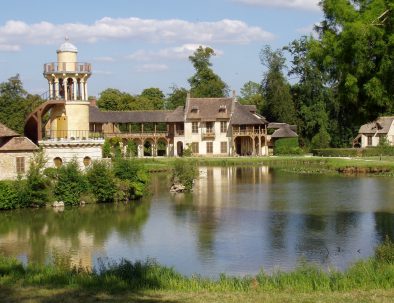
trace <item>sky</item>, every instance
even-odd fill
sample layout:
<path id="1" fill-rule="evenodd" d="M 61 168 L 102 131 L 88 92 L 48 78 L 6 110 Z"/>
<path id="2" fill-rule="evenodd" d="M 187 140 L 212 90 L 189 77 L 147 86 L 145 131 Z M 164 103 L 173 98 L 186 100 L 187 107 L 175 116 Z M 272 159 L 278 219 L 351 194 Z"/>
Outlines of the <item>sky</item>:
<path id="1" fill-rule="evenodd" d="M 56 51 L 66 37 L 78 48 L 78 61 L 92 63 L 93 73 L 89 81 L 89 95 L 98 97 L 100 92 L 108 88 L 115 88 L 133 94 L 140 94 L 143 89 L 151 87 L 158 87 L 165 93 L 169 93 L 174 86 L 189 88 L 187 80 L 194 74 L 194 69 L 188 58 L 199 45 L 212 47 L 217 55 L 212 58 L 213 70 L 226 82 L 230 89 L 239 92 L 244 83 L 251 81 L 260 82 L 265 71 L 259 60 L 260 49 L 269 44 L 273 49 L 281 48 L 292 41 L 312 32 L 313 25 L 321 21 L 323 16 L 317 0 L 116 0 L 109 1 L 100 0 L 69 0 L 65 1 L 31 0 L 3 1 L 0 13 L 0 82 L 4 82 L 10 77 L 19 73 L 25 89 L 31 93 L 38 94 L 45 93 L 48 89 L 47 81 L 43 77 L 43 64 L 56 61 Z"/>

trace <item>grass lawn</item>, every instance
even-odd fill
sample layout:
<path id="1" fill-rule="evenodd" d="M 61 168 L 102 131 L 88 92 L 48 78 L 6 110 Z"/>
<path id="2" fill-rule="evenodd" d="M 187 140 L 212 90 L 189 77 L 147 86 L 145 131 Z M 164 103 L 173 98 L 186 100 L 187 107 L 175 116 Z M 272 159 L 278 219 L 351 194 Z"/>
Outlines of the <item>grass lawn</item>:
<path id="1" fill-rule="evenodd" d="M 389 303 L 393 302 L 394 294 L 394 290 L 375 290 L 363 291 L 359 290 L 349 291 L 327 292 L 308 292 L 304 293 L 288 291 L 274 291 L 270 292 L 254 291 L 246 291 L 242 292 L 232 291 L 225 292 L 187 291 L 128 291 L 115 294 L 97 291 L 88 291 L 76 289 L 59 288 L 25 287 L 16 285 L 8 288 L 0 286 L 0 302 L 7 302 L 11 303 L 16 302 L 26 303 L 63 302 L 67 303 L 76 302 L 82 302 L 86 303 L 97 302 L 131 302 L 146 303 L 150 302 L 175 303 L 187 302 L 194 303 L 210 303 L 217 302 L 246 303 L 265 302 L 269 303 L 298 302 L 309 302 L 313 303 L 318 302 L 336 303 L 343 302 L 372 302 Z"/>

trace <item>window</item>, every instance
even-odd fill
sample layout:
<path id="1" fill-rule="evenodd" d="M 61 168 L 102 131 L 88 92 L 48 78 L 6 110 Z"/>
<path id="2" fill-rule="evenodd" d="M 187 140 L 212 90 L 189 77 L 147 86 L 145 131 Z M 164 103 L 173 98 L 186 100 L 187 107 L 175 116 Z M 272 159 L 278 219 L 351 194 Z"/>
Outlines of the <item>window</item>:
<path id="1" fill-rule="evenodd" d="M 192 133 L 198 133 L 198 122 L 192 122 Z"/>
<path id="2" fill-rule="evenodd" d="M 197 142 L 192 142 L 191 147 L 192 153 L 195 154 L 199 154 L 199 143 Z"/>
<path id="3" fill-rule="evenodd" d="M 206 144 L 206 148 L 207 150 L 206 149 L 207 154 L 212 154 L 213 152 L 213 142 L 207 142 Z"/>
<path id="4" fill-rule="evenodd" d="M 58 168 L 62 166 L 62 159 L 59 157 L 55 157 L 57 158 L 54 158 L 53 162 L 54 160 L 54 163 L 55 167 Z"/>
<path id="5" fill-rule="evenodd" d="M 367 139 L 367 144 L 368 146 L 372 146 L 372 136 L 368 136 Z"/>
<path id="6" fill-rule="evenodd" d="M 25 157 L 16 157 L 16 171 L 18 174 L 22 174 L 25 173 Z"/>
<path id="7" fill-rule="evenodd" d="M 209 133 L 213 133 L 213 122 L 206 122 L 206 132 Z"/>
<path id="8" fill-rule="evenodd" d="M 227 121 L 221 121 L 220 124 L 221 133 L 226 133 L 227 131 Z"/>
<path id="9" fill-rule="evenodd" d="M 91 163 L 91 158 L 87 156 L 83 159 L 83 163 L 85 167 L 88 167 Z"/>
<path id="10" fill-rule="evenodd" d="M 222 154 L 226 154 L 227 152 L 227 142 L 221 142 L 221 152 Z"/>

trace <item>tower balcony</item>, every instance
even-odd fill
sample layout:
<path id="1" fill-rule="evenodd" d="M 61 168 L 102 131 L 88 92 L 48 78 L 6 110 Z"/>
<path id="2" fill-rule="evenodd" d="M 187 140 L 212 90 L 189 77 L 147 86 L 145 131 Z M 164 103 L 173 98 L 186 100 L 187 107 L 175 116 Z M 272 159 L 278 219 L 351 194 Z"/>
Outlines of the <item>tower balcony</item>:
<path id="1" fill-rule="evenodd" d="M 50 62 L 52 63 L 48 63 L 44 64 L 44 72 L 43 70 L 44 75 L 50 74 L 63 73 L 80 73 L 91 74 L 91 65 L 90 63 L 82 62 Z"/>

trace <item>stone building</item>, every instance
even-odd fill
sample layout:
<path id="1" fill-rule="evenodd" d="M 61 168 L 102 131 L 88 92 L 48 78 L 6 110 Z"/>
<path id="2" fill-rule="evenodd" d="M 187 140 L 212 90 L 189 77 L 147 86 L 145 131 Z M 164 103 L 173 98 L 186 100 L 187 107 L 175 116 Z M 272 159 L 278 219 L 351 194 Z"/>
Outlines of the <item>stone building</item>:
<path id="1" fill-rule="evenodd" d="M 0 179 L 16 179 L 19 175 L 23 176 L 26 172 L 29 166 L 29 164 L 34 154 L 34 152 L 38 150 L 38 147 L 32 141 L 25 137 L 23 137 L 18 134 L 4 125 L 0 123 L 0 169 L 1 167 Z"/>
<path id="2" fill-rule="evenodd" d="M 76 47 L 72 44 L 67 40 L 61 45 L 57 51 L 57 61 L 44 64 L 43 76 L 47 79 L 49 89 L 46 97 L 46 101 L 33 111 L 28 117 L 25 124 L 25 134 L 42 147 L 48 160 L 48 166 L 60 166 L 63 162 L 67 162 L 76 158 L 81 167 L 89 165 L 93 159 L 101 159 L 101 151 L 104 140 L 99 133 L 91 133 L 89 130 L 89 107 L 87 83 L 92 71 L 90 63 L 82 62 L 78 62 L 77 55 L 78 51 Z"/>

